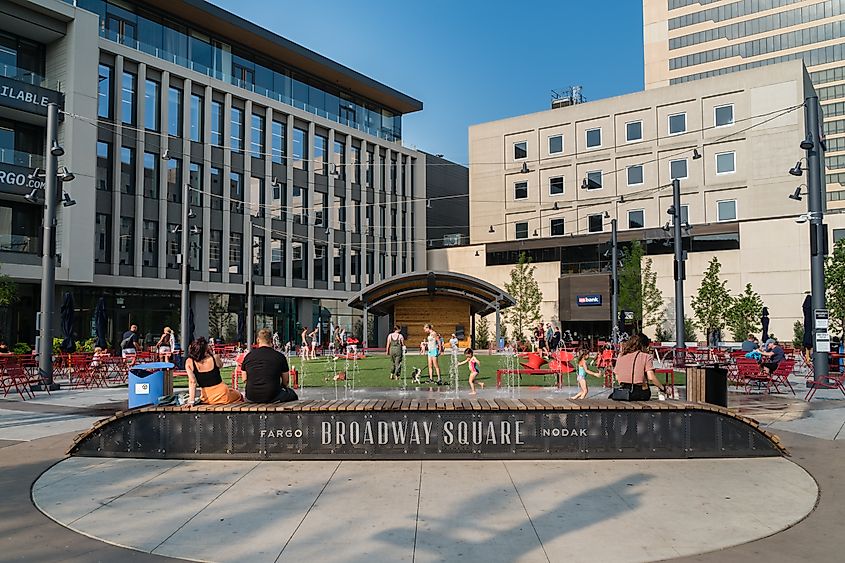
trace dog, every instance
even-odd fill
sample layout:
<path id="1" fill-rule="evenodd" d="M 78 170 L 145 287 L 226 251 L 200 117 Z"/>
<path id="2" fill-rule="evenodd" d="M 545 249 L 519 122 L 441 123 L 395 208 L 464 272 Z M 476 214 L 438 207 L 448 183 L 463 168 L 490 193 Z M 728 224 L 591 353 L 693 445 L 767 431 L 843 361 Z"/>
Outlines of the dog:
<path id="1" fill-rule="evenodd" d="M 419 368 L 414 368 L 413 372 L 412 373 L 412 379 L 416 384 L 420 384 L 422 383 L 420 377 L 421 373 L 421 369 Z"/>

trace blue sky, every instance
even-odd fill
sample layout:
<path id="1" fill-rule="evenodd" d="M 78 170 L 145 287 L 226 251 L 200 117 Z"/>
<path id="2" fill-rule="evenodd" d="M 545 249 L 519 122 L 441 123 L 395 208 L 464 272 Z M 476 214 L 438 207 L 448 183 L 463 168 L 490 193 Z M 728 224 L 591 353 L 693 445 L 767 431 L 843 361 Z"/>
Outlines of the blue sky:
<path id="1" fill-rule="evenodd" d="M 642 4 L 640 0 L 559 0 L 515 2 L 471 0 L 431 0 L 412 2 L 383 0 L 299 2 L 256 0 L 211 0 L 222 7 L 424 102 L 424 110 L 404 117 L 403 143 L 463 163 L 467 161 L 467 127 L 472 124 L 547 109 L 550 103 L 550 90 L 580 83 L 589 101 L 643 89 Z"/>

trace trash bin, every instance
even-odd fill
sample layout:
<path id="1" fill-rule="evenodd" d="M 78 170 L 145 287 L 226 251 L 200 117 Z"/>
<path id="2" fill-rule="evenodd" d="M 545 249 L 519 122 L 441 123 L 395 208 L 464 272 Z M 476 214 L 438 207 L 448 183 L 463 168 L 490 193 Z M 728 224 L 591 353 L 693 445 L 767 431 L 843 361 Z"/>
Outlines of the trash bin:
<path id="1" fill-rule="evenodd" d="M 687 400 L 691 402 L 700 402 L 727 407 L 727 369 L 717 365 L 709 365 L 707 366 L 690 366 L 686 372 Z"/>
<path id="2" fill-rule="evenodd" d="M 142 406 L 158 404 L 159 397 L 173 393 L 173 379 L 172 372 L 174 364 L 166 362 L 136 364 L 129 368 L 128 384 L 129 390 L 128 407 L 133 408 Z"/>

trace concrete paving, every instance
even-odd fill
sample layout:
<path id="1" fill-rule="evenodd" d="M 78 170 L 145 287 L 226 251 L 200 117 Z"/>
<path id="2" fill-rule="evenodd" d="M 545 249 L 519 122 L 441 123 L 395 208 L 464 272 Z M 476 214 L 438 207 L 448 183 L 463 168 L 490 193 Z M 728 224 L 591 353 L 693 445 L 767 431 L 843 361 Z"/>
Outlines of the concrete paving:
<path id="1" fill-rule="evenodd" d="M 33 500 L 38 508 L 58 522 L 85 535 L 144 552 L 203 561 L 452 561 L 457 560 L 558 561 L 647 561 L 701 553 L 744 543 L 785 529 L 806 516 L 816 504 L 817 484 L 804 470 L 785 459 L 533 462 L 474 461 L 470 462 L 290 462 L 170 461 L 72 458 L 53 466 L 33 486 Z"/>

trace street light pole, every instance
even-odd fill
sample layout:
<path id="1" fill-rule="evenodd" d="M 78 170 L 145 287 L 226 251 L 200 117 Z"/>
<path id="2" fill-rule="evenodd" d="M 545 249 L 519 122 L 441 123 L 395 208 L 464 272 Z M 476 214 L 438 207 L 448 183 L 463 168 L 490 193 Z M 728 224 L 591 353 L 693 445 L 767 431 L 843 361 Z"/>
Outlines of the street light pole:
<path id="1" fill-rule="evenodd" d="M 672 210 L 674 242 L 674 268 L 675 290 L 675 315 L 676 349 L 685 348 L 684 288 L 685 270 L 685 259 L 682 240 L 682 216 L 680 182 L 677 178 L 672 180 L 673 200 Z M 676 358 L 680 356 L 676 352 Z"/>
<path id="2" fill-rule="evenodd" d="M 57 103 L 49 103 L 47 115 L 46 157 L 44 195 L 45 199 L 42 232 L 42 267 L 40 324 L 39 329 L 38 364 L 39 378 L 48 389 L 54 389 L 52 354 L 52 322 L 54 306 L 55 282 L 56 220 L 56 208 L 59 200 L 57 172 L 57 157 L 52 149 L 57 142 L 58 108 Z"/>
<path id="3" fill-rule="evenodd" d="M 253 216 L 249 217 L 249 231 L 247 243 L 250 253 L 248 259 L 246 274 L 247 312 L 246 310 L 246 332 L 247 350 L 251 347 L 254 342 L 254 273 L 254 254 L 255 250 L 253 236 Z"/>
<path id="4" fill-rule="evenodd" d="M 822 176 L 823 150 L 820 137 L 819 105 L 817 96 L 811 96 L 806 99 L 805 110 L 807 137 L 809 144 L 806 150 L 808 181 L 808 216 L 810 228 L 811 263 L 811 299 L 814 312 L 826 309 L 824 266 L 827 249 L 827 227 L 823 224 L 825 188 Z M 828 352 L 819 351 L 818 334 L 815 324 L 812 328 L 814 333 L 813 358 L 814 384 L 828 384 L 829 360 Z M 826 327 L 823 332 L 827 332 Z"/>
<path id="5" fill-rule="evenodd" d="M 612 325 L 611 336 L 612 343 L 615 348 L 619 343 L 619 321 L 618 298 L 619 287 L 618 278 L 618 239 L 617 218 L 613 218 L 611 221 L 612 266 L 612 281 L 611 304 Z"/>
<path id="6" fill-rule="evenodd" d="M 183 357 L 187 358 L 187 350 L 190 343 L 190 265 L 189 261 L 190 249 L 190 183 L 183 183 L 182 206 L 181 235 L 181 296 L 180 303 L 181 313 L 180 317 L 181 331 L 181 346 Z"/>

